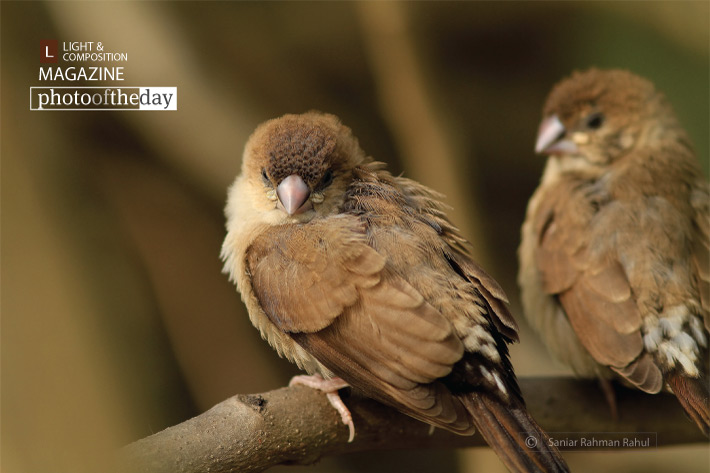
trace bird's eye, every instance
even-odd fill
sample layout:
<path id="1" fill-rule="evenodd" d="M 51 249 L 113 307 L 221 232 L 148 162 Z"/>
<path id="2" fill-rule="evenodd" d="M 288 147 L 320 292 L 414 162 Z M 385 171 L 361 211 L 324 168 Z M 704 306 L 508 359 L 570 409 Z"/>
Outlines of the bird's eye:
<path id="1" fill-rule="evenodd" d="M 323 189 L 327 187 L 332 183 L 333 179 L 333 173 L 331 169 L 328 169 L 324 174 L 318 186 L 318 188 Z"/>
<path id="2" fill-rule="evenodd" d="M 591 129 L 599 129 L 602 125 L 604 121 L 604 115 L 600 113 L 594 113 L 588 117 L 586 121 L 586 126 Z"/>
<path id="3" fill-rule="evenodd" d="M 265 186 L 273 187 L 273 185 L 270 179 L 269 178 L 267 173 L 265 169 L 262 169 L 261 176 Z"/>

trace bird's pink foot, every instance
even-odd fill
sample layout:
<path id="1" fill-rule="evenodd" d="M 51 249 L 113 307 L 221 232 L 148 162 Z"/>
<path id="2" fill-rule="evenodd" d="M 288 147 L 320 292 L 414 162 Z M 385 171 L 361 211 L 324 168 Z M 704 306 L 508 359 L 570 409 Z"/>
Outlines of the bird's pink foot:
<path id="1" fill-rule="evenodd" d="M 298 384 L 325 392 L 330 403 L 337 411 L 340 415 L 343 423 L 349 428 L 349 437 L 348 442 L 353 442 L 355 431 L 353 420 L 350 412 L 343 402 L 338 393 L 338 390 L 349 386 L 343 379 L 339 378 L 324 379 L 319 374 L 310 376 L 306 375 L 301 375 L 293 377 L 289 383 L 289 387 Z"/>

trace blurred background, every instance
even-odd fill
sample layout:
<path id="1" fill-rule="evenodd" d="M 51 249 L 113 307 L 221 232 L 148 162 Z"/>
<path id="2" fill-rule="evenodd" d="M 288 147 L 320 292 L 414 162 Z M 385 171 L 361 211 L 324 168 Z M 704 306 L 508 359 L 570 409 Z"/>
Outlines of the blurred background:
<path id="1" fill-rule="evenodd" d="M 528 198 L 537 185 L 544 162 L 532 150 L 543 102 L 551 86 L 577 68 L 627 68 L 652 80 L 669 98 L 693 140 L 707 173 L 709 150 L 709 2 L 364 2 L 360 3 L 10 2 L 1 3 L 1 275 L 2 473 L 76 473 L 106 471 L 106 458 L 119 446 L 176 424 L 235 394 L 260 392 L 284 386 L 296 370 L 272 351 L 249 322 L 236 290 L 222 273 L 218 253 L 224 233 L 222 212 L 227 187 L 239 171 L 243 145 L 258 123 L 283 114 L 318 109 L 336 114 L 351 128 L 368 154 L 447 195 L 454 219 L 474 245 L 477 258 L 506 289 L 521 327 L 521 343 L 511 349 L 518 377 L 569 373 L 550 358 L 521 317 L 515 280 L 520 227 Z M 28 89 L 39 84 L 39 40 L 102 41 L 107 51 L 128 53 L 127 61 L 125 71 L 123 86 L 177 86 L 178 112 L 29 112 Z M 324 459 L 314 467 L 280 467 L 273 471 L 390 472 L 505 471 L 493 453 L 485 448 L 468 450 L 371 453 Z M 565 453 L 571 467 L 577 472 L 708 472 L 707 444 L 619 453 Z"/>

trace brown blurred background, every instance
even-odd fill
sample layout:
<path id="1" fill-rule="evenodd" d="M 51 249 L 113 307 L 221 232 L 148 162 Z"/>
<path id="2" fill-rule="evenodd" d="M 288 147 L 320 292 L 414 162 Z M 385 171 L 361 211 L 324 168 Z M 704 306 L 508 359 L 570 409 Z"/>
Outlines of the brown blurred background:
<path id="1" fill-rule="evenodd" d="M 577 67 L 625 67 L 653 80 L 666 93 L 692 137 L 707 173 L 709 150 L 709 2 L 300 3 L 180 3 L 1 2 L 1 246 L 2 473 L 78 473 L 107 471 L 106 458 L 115 448 L 188 418 L 237 393 L 261 392 L 285 385 L 296 370 L 273 352 L 250 325 L 235 289 L 222 273 L 218 254 L 224 231 L 222 212 L 226 189 L 239 170 L 241 151 L 250 132 L 262 121 L 287 113 L 318 109 L 339 115 L 372 156 L 446 194 L 455 220 L 475 245 L 477 256 L 505 288 L 518 315 L 516 248 L 527 199 L 537 184 L 544 161 L 532 153 L 542 102 L 552 85 Z M 122 86 L 177 86 L 178 112 L 31 112 L 27 92 L 39 83 L 39 39 L 103 42 L 107 51 L 128 53 L 125 64 L 126 72 Z M 314 467 L 280 467 L 278 471 L 389 472 L 504 471 L 488 448 L 457 452 L 427 451 L 366 454 L 325 459 Z M 565 453 L 573 471 L 656 472 L 708 472 L 708 447 L 703 445 L 619 453 Z M 568 373 L 551 360 L 519 315 L 523 341 L 511 349 L 518 376 Z"/>

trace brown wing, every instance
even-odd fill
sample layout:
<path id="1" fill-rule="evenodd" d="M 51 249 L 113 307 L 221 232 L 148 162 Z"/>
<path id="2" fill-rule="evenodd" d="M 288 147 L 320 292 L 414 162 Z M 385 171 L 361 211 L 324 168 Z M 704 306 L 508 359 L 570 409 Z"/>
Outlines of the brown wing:
<path id="1" fill-rule="evenodd" d="M 500 332 L 511 341 L 519 341 L 517 323 L 507 307 L 508 299 L 502 287 L 471 258 L 468 248 L 468 242 L 459 234 L 459 230 L 449 221 L 439 200 L 442 196 L 415 181 L 398 176 L 395 180 L 405 196 L 410 199 L 412 207 L 418 209 L 420 213 L 418 217 L 432 227 L 436 229 L 442 241 L 447 245 L 448 249 L 446 256 L 453 268 L 479 291 L 490 307 L 491 320 Z"/>
<path id="2" fill-rule="evenodd" d="M 382 283 L 363 293 L 360 304 L 347 311 L 330 326 L 315 334 L 293 334 L 296 341 L 336 374 L 368 396 L 395 407 L 417 418 L 463 433 L 473 431 L 470 416 L 443 384 L 435 380 L 450 373 L 453 365 L 463 356 L 463 346 L 451 331 L 449 324 L 404 281 L 397 278 L 385 278 Z"/>
<path id="3" fill-rule="evenodd" d="M 327 224 L 312 224 L 308 226 L 286 225 L 273 227 L 256 238 L 247 252 L 247 263 L 252 279 L 253 288 L 265 313 L 274 324 L 284 332 L 314 332 L 326 327 L 347 308 L 358 302 L 358 290 L 376 285 L 381 281 L 380 273 L 385 264 L 385 259 L 365 244 L 361 226 L 353 219 L 335 218 Z"/>
<path id="4" fill-rule="evenodd" d="M 653 394 L 658 393 L 662 387 L 664 382 L 663 376 L 652 357 L 649 353 L 644 353 L 635 361 L 623 368 L 617 368 L 611 367 L 614 371 L 628 380 L 640 389 L 646 392 Z"/>
<path id="5" fill-rule="evenodd" d="M 470 257 L 467 253 L 453 249 L 448 257 L 452 265 L 465 278 L 474 285 L 491 308 L 489 312 L 496 329 L 510 341 L 518 342 L 519 340 L 517 323 L 510 312 L 507 306 L 508 300 L 506 295 L 498 283 L 489 275 L 474 261 Z"/>
<path id="6" fill-rule="evenodd" d="M 414 288 L 401 278 L 387 271 L 384 258 L 368 245 L 361 226 L 355 217 L 339 216 L 305 224 L 274 227 L 256 239 L 247 254 L 248 268 L 252 276 L 254 292 L 267 316 L 278 328 L 287 333 L 329 370 L 369 396 L 397 407 L 413 416 L 462 432 L 471 431 L 471 420 L 464 407 L 436 379 L 447 375 L 463 354 L 462 342 L 453 334 L 451 325 Z"/>
<path id="7" fill-rule="evenodd" d="M 536 217 L 535 228 L 539 238 L 536 262 L 541 273 L 544 291 L 557 297 L 580 341 L 596 361 L 603 365 L 611 367 L 639 388 L 649 392 L 657 392 L 662 386 L 662 376 L 655 364 L 648 358 L 639 358 L 643 349 L 643 340 L 640 332 L 641 315 L 634 299 L 628 279 L 623 268 L 612 252 L 599 252 L 597 246 L 592 252 L 589 239 L 591 221 L 596 211 L 596 205 L 580 195 L 576 188 L 567 188 L 560 185 L 548 194 Z"/>

